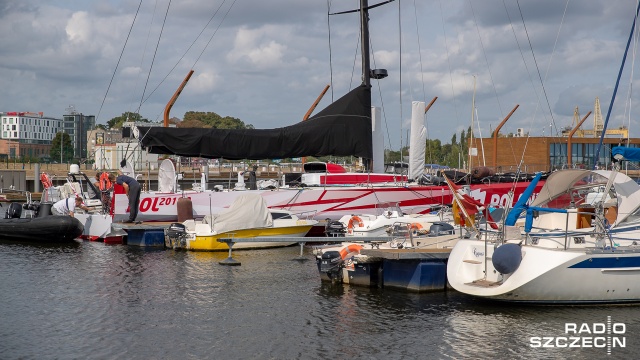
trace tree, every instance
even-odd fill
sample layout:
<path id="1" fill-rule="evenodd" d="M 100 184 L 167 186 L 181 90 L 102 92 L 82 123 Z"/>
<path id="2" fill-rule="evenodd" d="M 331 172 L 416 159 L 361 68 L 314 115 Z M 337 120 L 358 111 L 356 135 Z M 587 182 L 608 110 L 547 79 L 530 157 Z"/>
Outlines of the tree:
<path id="1" fill-rule="evenodd" d="M 202 122 L 203 121 L 192 119 L 194 120 L 185 120 L 177 124 L 176 127 L 181 128 L 207 128 L 208 126 Z"/>
<path id="2" fill-rule="evenodd" d="M 205 124 L 207 128 L 226 129 L 252 129 L 255 127 L 250 124 L 246 124 L 240 119 L 228 116 L 222 117 L 218 114 L 214 112 L 200 112 L 190 111 L 185 113 L 183 120 L 183 122 L 187 121 L 196 120 L 201 122 Z M 180 127 L 186 127 L 185 125 Z"/>
<path id="3" fill-rule="evenodd" d="M 121 116 L 115 117 L 108 121 L 107 124 L 108 128 L 113 129 L 121 128 L 124 122 L 150 122 L 149 120 L 144 118 L 138 113 L 128 112 L 124 112 Z"/>
<path id="4" fill-rule="evenodd" d="M 52 161 L 58 161 L 67 162 L 72 160 L 73 158 L 74 151 L 69 134 L 62 132 L 58 132 L 52 141 L 52 147 L 50 152 L 50 156 Z M 62 146 L 62 160 L 61 157 L 61 144 Z"/>
<path id="5" fill-rule="evenodd" d="M 438 139 L 433 140 L 426 140 L 426 158 L 425 162 L 433 164 L 442 164 L 444 159 L 443 158 L 443 154 L 441 141 Z"/>

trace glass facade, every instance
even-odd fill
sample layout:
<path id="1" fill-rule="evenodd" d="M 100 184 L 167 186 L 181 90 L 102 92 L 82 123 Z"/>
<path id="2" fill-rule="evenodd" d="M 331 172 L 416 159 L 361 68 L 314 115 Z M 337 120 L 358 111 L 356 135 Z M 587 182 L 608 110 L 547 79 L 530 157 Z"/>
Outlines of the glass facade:
<path id="1" fill-rule="evenodd" d="M 571 148 L 571 167 L 573 168 L 594 169 L 594 159 L 599 143 L 572 143 Z M 550 163 L 551 169 L 561 169 L 569 167 L 567 160 L 567 143 L 550 143 Z M 600 169 L 604 169 L 604 166 L 610 164 L 612 146 L 617 146 L 617 144 L 603 144 L 599 155 L 599 159 L 596 166 Z M 638 147 L 634 143 L 627 146 L 633 148 Z"/>

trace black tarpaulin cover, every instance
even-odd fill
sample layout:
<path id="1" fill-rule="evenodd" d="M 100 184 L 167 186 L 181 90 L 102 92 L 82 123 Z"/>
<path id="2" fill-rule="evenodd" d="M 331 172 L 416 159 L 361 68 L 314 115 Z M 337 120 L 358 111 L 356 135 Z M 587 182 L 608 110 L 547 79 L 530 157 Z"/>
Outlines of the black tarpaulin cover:
<path id="1" fill-rule="evenodd" d="M 272 129 L 217 129 L 185 128 L 139 127 L 140 142 L 150 153 L 163 154 L 173 154 L 182 156 L 212 158 L 223 158 L 231 160 L 246 159 L 278 159 L 309 156 L 353 156 L 371 159 L 373 155 L 372 142 L 371 103 L 370 88 L 359 86 L 309 119 L 287 127 Z"/>

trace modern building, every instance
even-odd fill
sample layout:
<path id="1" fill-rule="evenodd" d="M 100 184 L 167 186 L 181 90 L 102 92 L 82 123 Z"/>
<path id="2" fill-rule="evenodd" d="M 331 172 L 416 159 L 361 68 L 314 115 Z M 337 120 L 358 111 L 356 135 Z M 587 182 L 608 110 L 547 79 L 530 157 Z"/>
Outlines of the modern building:
<path id="1" fill-rule="evenodd" d="M 521 171 L 531 173 L 539 171 L 548 171 L 567 168 L 579 168 L 592 169 L 596 166 L 601 169 L 611 166 L 611 147 L 621 145 L 640 148 L 640 138 L 625 139 L 621 138 L 604 138 L 602 148 L 599 154 L 597 164 L 594 160 L 599 143 L 599 138 L 572 138 L 560 136 L 558 137 L 506 137 L 473 139 L 473 147 L 477 149 L 477 155 L 470 157 L 470 168 L 485 166 L 490 168 L 497 172 L 515 172 L 522 163 Z"/>
<path id="2" fill-rule="evenodd" d="M 599 99 L 595 98 L 594 109 L 581 118 L 578 107 L 574 109 L 573 124 L 563 129 L 560 136 L 550 137 L 532 137 L 520 127 L 513 136 L 505 136 L 499 133 L 500 129 L 509 117 L 504 120 L 493 133 L 493 138 L 474 138 L 470 146 L 468 169 L 478 166 L 485 166 L 491 168 L 496 172 L 514 172 L 518 170 L 529 173 L 569 168 L 600 169 L 610 168 L 612 147 L 621 145 L 634 148 L 640 148 L 640 138 L 629 138 L 629 130 L 624 126 L 614 129 L 604 130 L 604 124 Z M 593 129 L 584 129 L 582 126 L 592 113 Z M 602 136 L 602 146 L 600 147 L 600 140 Z M 597 160 L 596 154 L 600 148 Z"/>
<path id="3" fill-rule="evenodd" d="M 91 130 L 95 128 L 95 115 L 85 115 L 76 111 L 74 107 L 71 106 L 66 109 L 67 113 L 63 117 L 63 131 L 70 135 L 72 144 L 74 149 L 74 158 L 83 159 L 87 159 L 89 156 L 87 149 L 88 142 L 87 131 Z"/>
<path id="4" fill-rule="evenodd" d="M 0 114 L 0 122 L 2 126 L 0 133 L 0 154 L 6 155 L 3 157 L 12 158 L 28 156 L 40 158 L 48 156 L 53 138 L 63 129 L 63 120 L 50 117 L 45 117 L 42 112 L 5 112 Z"/>

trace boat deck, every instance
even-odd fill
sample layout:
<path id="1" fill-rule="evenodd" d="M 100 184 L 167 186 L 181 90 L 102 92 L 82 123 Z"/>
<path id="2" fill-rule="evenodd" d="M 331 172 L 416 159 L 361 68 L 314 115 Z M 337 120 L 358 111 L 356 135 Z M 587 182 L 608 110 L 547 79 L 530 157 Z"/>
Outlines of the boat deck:
<path id="1" fill-rule="evenodd" d="M 502 285 L 502 282 L 492 281 L 491 281 L 484 279 L 480 279 L 464 284 L 467 285 L 479 287 L 486 288 L 496 287 Z"/>

